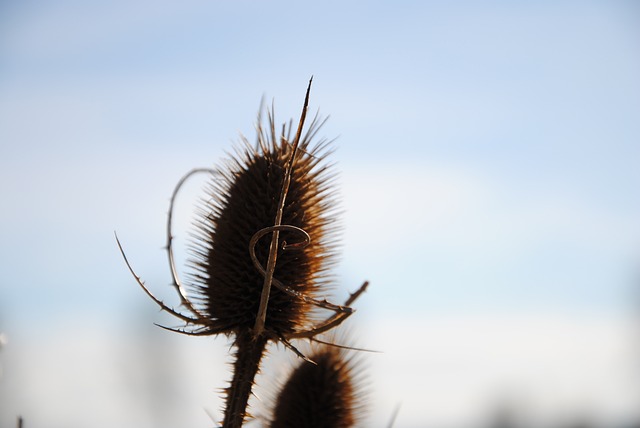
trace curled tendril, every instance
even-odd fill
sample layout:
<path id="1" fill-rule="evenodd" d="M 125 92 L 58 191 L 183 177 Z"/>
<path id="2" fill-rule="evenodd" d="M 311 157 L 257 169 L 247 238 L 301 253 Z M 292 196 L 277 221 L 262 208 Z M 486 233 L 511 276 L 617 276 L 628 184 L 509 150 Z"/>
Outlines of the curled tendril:
<path id="1" fill-rule="evenodd" d="M 255 268 L 265 277 L 267 273 L 255 254 L 255 247 L 259 239 L 269 233 L 280 231 L 289 231 L 296 232 L 303 235 L 304 240 L 300 242 L 289 244 L 284 240 L 281 247 L 285 250 L 292 249 L 302 249 L 309 245 L 311 241 L 309 234 L 301 228 L 291 225 L 279 225 L 264 228 L 255 233 L 252 237 L 249 244 L 249 250 L 251 258 Z M 285 285 L 275 278 L 272 278 L 272 283 L 275 287 L 288 294 L 301 300 L 306 303 L 312 304 L 320 307 L 340 313 L 349 314 L 353 313 L 354 309 L 348 306 L 337 305 L 324 300 L 317 300 L 295 290 Z"/>
<path id="2" fill-rule="evenodd" d="M 173 240 L 172 223 L 175 200 L 181 188 L 186 181 L 195 174 L 204 173 L 215 174 L 215 170 L 208 168 L 195 168 L 182 177 L 176 185 L 171 197 L 166 229 L 167 241 L 166 248 L 172 279 L 172 285 L 175 289 L 180 299 L 181 304 L 198 319 L 206 319 L 205 315 L 198 311 L 189 299 L 180 279 L 176 268 L 173 250 Z"/>
<path id="3" fill-rule="evenodd" d="M 284 250 L 291 249 L 303 249 L 311 243 L 310 235 L 303 229 L 292 225 L 281 225 L 277 226 L 272 226 L 261 229 L 252 236 L 249 244 L 251 257 L 255 267 L 260 271 L 265 270 L 255 256 L 255 246 L 258 240 L 270 232 L 279 231 L 290 231 L 299 233 L 303 236 L 304 240 L 300 242 L 289 244 L 283 240 L 282 243 L 282 247 Z"/>

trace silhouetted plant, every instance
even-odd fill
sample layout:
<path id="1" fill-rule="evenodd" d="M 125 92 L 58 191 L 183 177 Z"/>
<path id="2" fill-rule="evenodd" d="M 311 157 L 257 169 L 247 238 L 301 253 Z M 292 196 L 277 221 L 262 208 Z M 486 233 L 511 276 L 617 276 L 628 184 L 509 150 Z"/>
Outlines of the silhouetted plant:
<path id="1" fill-rule="evenodd" d="M 330 153 L 328 140 L 313 141 L 323 122 L 316 115 L 307 131 L 303 133 L 311 84 L 310 80 L 297 129 L 292 139 L 292 121 L 276 133 L 273 108 L 269 113 L 266 130 L 262 125 L 259 114 L 257 143 L 254 147 L 243 137 L 243 147 L 221 167 L 214 169 L 195 169 L 181 179 L 175 189 L 171 200 L 167 226 L 167 252 L 175 289 L 187 314 L 171 308 L 152 294 L 133 270 L 118 242 L 127 266 L 145 292 L 164 310 L 185 322 L 183 329 L 167 329 L 190 335 L 230 335 L 234 336 L 235 358 L 232 381 L 227 389 L 223 426 L 227 428 L 241 427 L 247 416 L 247 403 L 268 342 L 282 343 L 309 363 L 324 367 L 339 355 L 331 352 L 317 355 L 320 361 L 312 362 L 291 344 L 292 339 L 316 340 L 315 336 L 333 329 L 354 312 L 350 305 L 366 289 L 366 282 L 342 305 L 331 304 L 323 296 L 330 288 L 329 270 L 334 262 L 337 233 L 335 226 L 336 212 L 331 165 L 326 163 L 326 155 Z M 212 179 L 198 208 L 195 234 L 190 246 L 192 256 L 188 262 L 192 270 L 189 283 L 183 285 L 175 267 L 172 244 L 172 218 L 175 196 L 187 178 L 199 172 L 210 172 Z M 314 320 L 313 312 L 318 307 L 335 312 L 322 321 Z"/>
<path id="2" fill-rule="evenodd" d="M 324 345 L 309 355 L 315 364 L 310 364 L 304 361 L 293 371 L 279 393 L 274 407 L 270 428 L 277 428 L 297 427 L 302 428 L 320 428 L 327 427 L 342 428 L 353 427 L 362 416 L 363 410 L 363 397 L 359 383 L 360 367 L 352 357 L 346 355 L 344 350 L 333 346 Z"/>

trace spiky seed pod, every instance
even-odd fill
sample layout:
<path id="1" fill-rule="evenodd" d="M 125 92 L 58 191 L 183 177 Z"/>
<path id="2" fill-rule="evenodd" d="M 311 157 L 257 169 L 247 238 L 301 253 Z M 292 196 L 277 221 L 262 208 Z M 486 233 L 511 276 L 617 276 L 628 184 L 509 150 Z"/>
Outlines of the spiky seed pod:
<path id="1" fill-rule="evenodd" d="M 247 403 L 268 340 L 282 340 L 291 334 L 302 331 L 311 323 L 312 304 L 276 287 L 271 287 L 262 330 L 255 328 L 266 275 L 254 265 L 249 249 L 254 251 L 256 260 L 265 268 L 270 257 L 271 232 L 251 245 L 253 237 L 263 229 L 281 225 L 297 227 L 310 237 L 311 242 L 305 248 L 280 245 L 277 249 L 273 280 L 312 300 L 329 286 L 328 269 L 334 256 L 335 236 L 334 200 L 331 185 L 333 178 L 325 161 L 328 141 L 312 144 L 312 140 L 322 123 L 316 116 L 294 151 L 291 138 L 291 125 L 282 127 L 282 135 L 276 137 L 272 111 L 269 115 L 268 133 L 258 124 L 258 142 L 253 148 L 245 139 L 243 148 L 222 167 L 217 169 L 199 209 L 200 215 L 192 243 L 190 264 L 196 270 L 191 276 L 191 286 L 204 302 L 199 310 L 207 321 L 205 331 L 233 334 L 236 353 L 233 377 L 226 391 L 226 404 L 223 426 L 227 428 L 240 427 L 247 416 Z M 294 232 L 280 231 L 281 244 L 300 242 L 300 231 Z M 284 192 L 283 187 L 288 170 L 290 178 Z M 275 222 L 279 211 L 282 215 L 280 223 Z"/>
<path id="2" fill-rule="evenodd" d="M 196 271 L 191 285 L 204 300 L 203 312 L 210 321 L 211 330 L 224 329 L 235 333 L 254 328 L 264 281 L 264 277 L 253 264 L 249 250 L 250 239 L 261 229 L 273 226 L 283 182 L 285 167 L 291 154 L 290 128 L 279 138 L 259 130 L 257 147 L 252 147 L 244 139 L 244 148 L 223 167 L 218 168 L 200 208 L 200 218 L 192 245 L 192 264 Z M 312 139 L 321 124 L 316 118 L 300 142 L 297 155 L 294 159 L 289 188 L 283 211 L 282 224 L 295 226 L 306 231 L 311 238 L 311 243 L 303 249 L 278 249 L 277 260 L 273 277 L 285 285 L 313 299 L 328 286 L 327 270 L 331 263 L 335 244 L 335 219 L 332 176 L 325 160 L 327 145 L 325 140 L 312 146 Z M 274 287 L 272 287 L 266 314 L 265 331 L 275 336 L 288 334 L 301 329 L 309 322 L 310 305 Z M 258 260 L 266 267 L 268 257 L 271 233 L 257 241 L 255 252 Z M 302 240 L 298 233 L 283 231 L 280 239 L 292 243 Z M 274 128 L 273 117 L 269 114 L 269 130 Z"/>
<path id="3" fill-rule="evenodd" d="M 328 144 L 326 140 L 311 144 L 322 122 L 315 118 L 306 133 L 302 135 L 309 100 L 310 80 L 295 138 L 291 138 L 291 124 L 282 127 L 282 133 L 277 137 L 272 110 L 269 116 L 267 133 L 258 121 L 258 141 L 254 148 L 244 139 L 244 147 L 223 166 L 217 169 L 201 204 L 191 247 L 190 266 L 195 269 L 190 274 L 191 298 L 184 290 L 175 267 L 172 245 L 171 221 L 175 196 L 186 179 L 203 169 L 192 170 L 179 181 L 172 196 L 167 224 L 167 250 L 174 286 L 188 315 L 175 310 L 153 295 L 131 266 L 117 237 L 116 241 L 129 270 L 146 294 L 163 310 L 184 321 L 187 328 L 170 330 L 192 335 L 213 335 L 222 333 L 233 336 L 236 349 L 233 377 L 228 388 L 223 426 L 227 428 L 241 427 L 247 415 L 247 403 L 267 343 L 271 340 L 280 341 L 304 358 L 287 340 L 294 338 L 310 338 L 334 328 L 346 319 L 354 310 L 348 306 L 367 288 L 367 281 L 340 306 L 316 298 L 329 286 L 328 269 L 333 261 L 336 231 L 334 196 L 332 187 L 333 177 L 325 160 Z M 312 323 L 312 305 L 332 310 L 335 314 L 318 323 Z M 285 239 L 295 241 L 304 236 L 304 246 L 299 242 L 286 246 Z"/>
<path id="4" fill-rule="evenodd" d="M 358 387 L 360 382 L 357 363 L 353 358 L 349 358 L 343 350 L 328 346 L 323 346 L 310 356 L 315 364 L 303 361 L 291 374 L 279 393 L 270 426 L 272 428 L 341 428 L 352 427 L 357 423 L 362 411 L 361 401 L 362 397 Z"/>

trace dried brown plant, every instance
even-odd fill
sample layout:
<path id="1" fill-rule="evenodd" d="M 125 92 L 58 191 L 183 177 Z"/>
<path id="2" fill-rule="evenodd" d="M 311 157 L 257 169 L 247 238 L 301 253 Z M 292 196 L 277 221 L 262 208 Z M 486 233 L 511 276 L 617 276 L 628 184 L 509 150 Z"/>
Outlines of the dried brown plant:
<path id="1" fill-rule="evenodd" d="M 315 364 L 310 364 L 303 361 L 293 370 L 279 392 L 271 417 L 270 428 L 321 428 L 325 427 L 342 428 L 354 427 L 363 415 L 364 407 L 362 387 L 362 366 L 353 354 L 347 355 L 344 349 L 328 345 L 315 346 L 314 351 L 309 355 Z"/>
<path id="2" fill-rule="evenodd" d="M 335 260 L 336 231 L 332 165 L 326 163 L 330 141 L 312 142 L 323 123 L 316 115 L 307 131 L 303 133 L 311 85 L 310 80 L 297 129 L 292 139 L 292 121 L 276 133 L 273 108 L 268 113 L 267 128 L 263 127 L 259 115 L 257 141 L 254 147 L 243 137 L 243 147 L 221 167 L 214 169 L 196 169 L 187 174 L 176 186 L 171 201 L 167 225 L 167 252 L 175 289 L 187 314 L 171 308 L 152 294 L 132 268 L 118 240 L 119 247 L 129 269 L 145 292 L 164 310 L 185 322 L 185 328 L 171 330 L 190 335 L 213 335 L 222 334 L 233 336 L 235 351 L 232 380 L 226 390 L 226 402 L 222 426 L 226 428 L 240 427 L 248 417 L 247 403 L 268 342 L 281 343 L 306 360 L 310 361 L 291 344 L 292 339 L 313 339 L 316 335 L 326 332 L 337 326 L 354 312 L 350 305 L 366 289 L 366 282 L 342 305 L 332 304 L 323 297 L 331 287 L 329 269 Z M 192 268 L 189 282 L 184 285 L 178 276 L 173 254 L 172 216 L 175 197 L 185 180 L 198 172 L 210 172 L 212 177 L 198 210 L 189 264 Z M 313 316 L 317 308 L 333 311 L 331 315 L 320 321 Z"/>

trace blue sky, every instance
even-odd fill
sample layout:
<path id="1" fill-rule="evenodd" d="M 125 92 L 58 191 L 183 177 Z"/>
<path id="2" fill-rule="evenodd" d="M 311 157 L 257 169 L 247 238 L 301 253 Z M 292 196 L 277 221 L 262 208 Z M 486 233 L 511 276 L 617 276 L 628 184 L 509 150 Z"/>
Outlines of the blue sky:
<path id="1" fill-rule="evenodd" d="M 3 360 L 21 359 L 18 343 L 36 344 L 44 337 L 63 337 L 71 326 L 88 325 L 108 337 L 122 325 L 121 315 L 149 304 L 129 276 L 115 246 L 113 231 L 117 230 L 135 268 L 160 294 L 170 299 L 168 270 L 162 250 L 165 216 L 172 187 L 188 169 L 219 163 L 241 133 L 251 139 L 260 98 L 274 99 L 279 121 L 298 116 L 308 76 L 315 75 L 310 108 L 330 117 L 322 135 L 337 138 L 334 159 L 341 174 L 341 196 L 345 210 L 343 252 L 336 300 L 367 278 L 373 285 L 359 303 L 363 337 L 388 353 L 372 366 L 391 367 L 408 354 L 452 356 L 447 346 L 479 335 L 479 331 L 457 327 L 463 319 L 497 341 L 513 334 L 490 326 L 522 324 L 540 349 L 554 346 L 543 332 L 554 325 L 568 337 L 600 331 L 584 349 L 588 354 L 630 318 L 639 301 L 640 253 L 640 143 L 640 13 L 634 2 L 350 2 L 330 2 L 312 6 L 286 2 L 275 3 L 26 1 L 0 5 L 0 185 L 3 244 L 0 248 L 0 327 L 10 338 Z M 391 336 L 412 338 L 432 325 L 449 326 L 454 334 L 434 337 L 433 349 L 424 344 L 404 345 L 377 336 L 376 330 L 395 331 Z M 430 421 L 456 424 L 455 413 L 420 414 L 421 406 L 404 405 L 398 427 L 422 426 Z M 610 394 L 590 398 L 604 419 L 629 413 L 616 395 L 630 395 L 617 383 Z M 616 376 L 606 371 L 611 358 L 631 358 L 629 353 L 614 351 L 627 339 L 622 335 L 607 348 L 610 352 L 575 376 L 598 372 L 593 384 Z M 179 232 L 187 229 L 190 205 L 200 189 L 196 179 L 180 199 Z M 461 377 L 445 380 L 453 403 L 468 386 Z M 379 375 L 385 390 L 396 397 L 407 386 Z M 569 387 L 571 409 L 588 402 Z M 568 351 L 553 361 L 559 371 L 571 361 Z M 545 391 L 543 382 L 533 388 L 520 378 L 514 388 Z M 393 410 L 391 405 L 380 407 L 380 419 Z M 524 369 L 536 363 L 521 356 Z M 401 334 L 395 325 L 415 328 Z"/>

